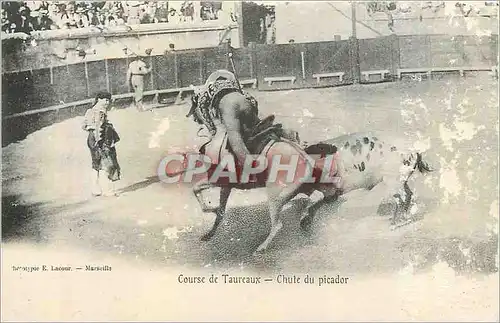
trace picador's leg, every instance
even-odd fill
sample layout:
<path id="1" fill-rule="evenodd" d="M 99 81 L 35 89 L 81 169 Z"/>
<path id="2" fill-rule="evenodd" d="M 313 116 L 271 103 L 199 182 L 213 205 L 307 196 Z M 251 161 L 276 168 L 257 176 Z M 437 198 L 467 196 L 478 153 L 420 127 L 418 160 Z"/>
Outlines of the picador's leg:
<path id="1" fill-rule="evenodd" d="M 232 189 L 229 187 L 222 187 L 220 193 L 220 204 L 219 208 L 215 211 L 216 217 L 213 225 L 209 232 L 208 232 L 201 237 L 201 241 L 207 241 L 211 239 L 214 235 L 222 220 L 225 213 L 226 206 Z"/>

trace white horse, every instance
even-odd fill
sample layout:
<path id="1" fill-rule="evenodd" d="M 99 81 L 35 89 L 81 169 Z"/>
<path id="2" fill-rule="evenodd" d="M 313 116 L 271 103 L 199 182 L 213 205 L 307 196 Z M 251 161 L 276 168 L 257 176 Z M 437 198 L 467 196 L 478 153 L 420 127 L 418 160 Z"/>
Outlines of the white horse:
<path id="1" fill-rule="evenodd" d="M 216 213 L 216 218 L 211 230 L 202 237 L 202 241 L 208 241 L 215 233 L 223 218 L 227 202 L 233 188 L 242 189 L 251 189 L 265 186 L 268 197 L 269 209 L 271 221 L 271 230 L 265 241 L 257 248 L 256 252 L 265 251 L 282 227 L 281 212 L 284 206 L 300 193 L 310 196 L 316 191 L 321 192 L 323 196 L 321 200 L 309 203 L 301 220 L 301 226 L 305 231 L 312 222 L 315 212 L 322 203 L 338 197 L 342 194 L 359 189 L 370 190 L 377 186 L 386 185 L 394 190 L 394 196 L 398 206 L 393 215 L 393 224 L 399 216 L 404 216 L 409 210 L 413 194 L 408 185 L 408 180 L 415 172 L 426 173 L 431 171 L 427 163 L 423 161 L 421 153 L 402 152 L 396 145 L 370 132 L 371 133 L 355 133 L 339 137 L 306 147 L 305 152 L 311 156 L 330 155 L 338 152 L 340 156 L 337 175 L 342 178 L 342 187 L 340 191 L 337 185 L 316 183 L 294 183 L 282 185 L 277 185 L 273 183 L 261 183 L 256 185 L 228 184 L 220 186 L 219 203 L 211 201 L 212 206 L 205 203 L 200 193 L 214 185 L 204 184 L 195 187 L 194 192 L 204 211 Z M 269 163 L 275 154 L 290 156 L 301 152 L 294 143 L 286 141 L 275 143 L 267 153 L 266 157 Z M 303 162 L 307 162 L 307 158 L 301 156 Z"/>

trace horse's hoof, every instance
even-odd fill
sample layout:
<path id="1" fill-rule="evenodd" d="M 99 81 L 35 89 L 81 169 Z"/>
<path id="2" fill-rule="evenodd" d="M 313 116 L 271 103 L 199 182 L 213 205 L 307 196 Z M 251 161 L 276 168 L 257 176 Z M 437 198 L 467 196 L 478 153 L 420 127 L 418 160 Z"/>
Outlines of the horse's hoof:
<path id="1" fill-rule="evenodd" d="M 254 256 L 258 256 L 264 254 L 266 250 L 266 248 L 260 247 L 258 249 L 257 247 L 257 251 L 256 249 L 253 254 Z"/>
<path id="2" fill-rule="evenodd" d="M 200 238 L 201 241 L 206 242 L 210 240 L 213 236 L 213 234 L 208 233 L 204 235 Z"/>
<path id="3" fill-rule="evenodd" d="M 258 251 L 254 251 L 253 256 L 256 257 L 262 256 L 264 253 L 264 251 L 262 250 Z"/>

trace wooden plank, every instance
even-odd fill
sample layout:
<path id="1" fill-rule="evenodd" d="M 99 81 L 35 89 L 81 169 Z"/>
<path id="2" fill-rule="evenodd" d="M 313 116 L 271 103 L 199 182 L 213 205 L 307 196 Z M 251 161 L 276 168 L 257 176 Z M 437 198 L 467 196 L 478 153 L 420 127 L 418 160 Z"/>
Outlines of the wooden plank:
<path id="1" fill-rule="evenodd" d="M 369 81 L 370 79 L 370 75 L 376 75 L 380 74 L 382 79 L 386 78 L 385 77 L 385 74 L 389 74 L 391 72 L 388 70 L 371 70 L 369 71 L 362 71 L 361 73 L 364 77 L 366 81 Z"/>
<path id="2" fill-rule="evenodd" d="M 249 79 L 241 80 L 240 83 L 242 86 L 245 85 L 252 85 L 252 88 L 256 88 L 257 86 L 257 79 L 253 78 L 255 79 Z"/>
<path id="3" fill-rule="evenodd" d="M 296 77 L 294 76 L 284 76 L 280 77 L 266 77 L 265 76 L 264 81 L 269 83 L 267 84 L 271 87 L 273 82 L 283 82 L 288 81 L 294 84 L 296 80 Z"/>
<path id="4" fill-rule="evenodd" d="M 3 117 L 6 120 L 18 117 L 31 115 L 46 112 L 52 111 L 56 111 L 70 107 L 74 107 L 86 104 L 92 104 L 94 101 L 94 99 L 87 99 L 85 100 L 77 101 L 69 103 L 53 106 L 45 108 L 27 111 L 20 113 L 18 113 Z"/>
<path id="5" fill-rule="evenodd" d="M 408 68 L 398 69 L 397 72 L 398 79 L 401 79 L 402 75 L 402 74 L 413 73 L 426 73 L 430 78 L 431 72 L 431 68 L 427 67 L 423 67 L 425 68 Z"/>
<path id="6" fill-rule="evenodd" d="M 73 102 L 49 107 L 45 108 L 18 113 L 3 117 L 4 120 L 11 119 L 17 117 L 31 115 L 50 111 L 54 111 L 56 112 L 61 109 L 78 106 L 86 104 L 92 104 L 94 101 L 94 99 L 88 99 L 84 100 L 78 101 Z M 153 90 L 144 92 L 144 96 L 147 96 L 159 94 L 173 93 L 180 92 L 178 93 L 189 92 L 193 92 L 194 90 L 188 86 L 183 88 L 179 88 L 159 90 Z M 113 101 L 117 99 L 132 98 L 134 95 L 134 93 L 127 93 L 123 94 L 113 95 L 112 98 Z"/>
<path id="7" fill-rule="evenodd" d="M 343 78 L 345 74 L 344 72 L 334 72 L 332 73 L 326 73 L 312 74 L 313 78 L 316 78 L 318 85 L 320 82 L 321 78 L 325 78 L 338 77 L 340 82 L 343 82 Z"/>
<path id="8" fill-rule="evenodd" d="M 472 67 L 460 66 L 455 67 L 435 67 L 413 68 L 406 68 L 397 70 L 398 75 L 398 79 L 401 79 L 402 74 L 411 73 L 425 73 L 430 76 L 432 72 L 455 72 L 453 71 L 459 72 L 461 76 L 464 76 L 464 71 L 489 71 L 493 70 L 489 67 L 483 66 Z"/>

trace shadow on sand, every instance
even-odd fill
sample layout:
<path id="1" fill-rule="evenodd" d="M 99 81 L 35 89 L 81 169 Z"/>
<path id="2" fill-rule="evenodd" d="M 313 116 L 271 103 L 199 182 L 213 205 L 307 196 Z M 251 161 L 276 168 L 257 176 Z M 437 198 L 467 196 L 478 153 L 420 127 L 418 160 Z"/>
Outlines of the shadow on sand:
<path id="1" fill-rule="evenodd" d="M 157 266 L 184 265 L 196 268 L 207 267 L 222 269 L 243 267 L 260 272 L 278 271 L 287 269 L 300 270 L 300 268 L 280 268 L 288 265 L 286 259 L 311 250 L 324 253 L 333 245 L 348 241 L 336 241 L 336 237 L 318 239 L 325 234 L 324 228 L 329 222 L 338 220 L 338 210 L 343 201 L 326 204 L 319 209 L 309 231 L 305 232 L 300 227 L 299 223 L 301 211 L 305 205 L 306 199 L 295 199 L 282 214 L 284 226 L 265 253 L 254 255 L 256 249 L 269 234 L 270 224 L 266 203 L 229 208 L 218 231 L 211 241 L 201 242 L 200 238 L 212 224 L 194 226 L 189 232 L 177 231 L 177 238 L 169 238 L 164 233 L 164 227 L 157 224 L 139 227 L 134 219 L 121 219 L 77 209 L 88 201 L 83 201 L 69 205 L 55 206 L 49 203 L 36 203 L 28 205 L 22 203 L 19 196 L 4 196 L 2 206 L 2 242 L 17 241 L 28 241 L 34 243 L 44 243 L 51 239 L 52 232 L 57 232 L 54 238 L 81 249 L 114 254 L 119 254 L 123 257 L 135 260 L 139 259 Z M 435 237 L 430 235 L 424 240 L 422 232 L 418 234 L 414 233 L 402 236 L 391 242 L 398 251 L 399 257 L 425 259 L 417 266 L 419 270 L 428 270 L 439 261 L 445 261 L 458 272 L 497 272 L 495 257 L 497 251 L 498 238 L 494 236 L 486 240 L 474 240 L 463 237 Z M 356 250 L 360 255 L 367 252 L 377 252 L 376 248 L 372 250 L 365 245 L 371 241 L 376 244 L 380 237 L 374 236 L 361 238 L 362 242 Z M 329 262 L 315 264 L 314 267 L 328 266 Z M 461 251 L 467 247 L 470 251 L 469 257 Z M 322 245 L 329 240 L 328 245 Z"/>
<path id="2" fill-rule="evenodd" d="M 34 203 L 25 203 L 22 199 L 20 195 L 8 195 L 2 197 L 2 242 L 25 241 L 37 243 L 47 242 L 50 228 L 57 226 L 52 215 L 75 209 L 85 204 L 88 201 L 83 201 L 71 204 L 57 206 L 50 203 L 44 203 L 40 202 Z"/>
<path id="3" fill-rule="evenodd" d="M 140 182 L 138 182 L 123 188 L 118 191 L 120 194 L 124 193 L 133 192 L 138 190 L 143 189 L 151 185 L 159 182 L 160 181 L 158 176 L 154 175 L 155 176 L 151 176 Z"/>

